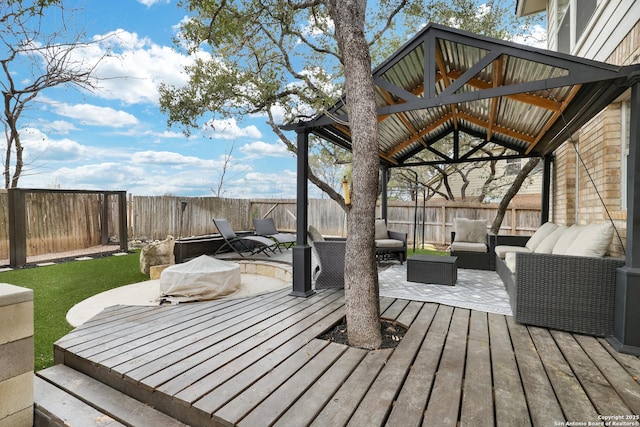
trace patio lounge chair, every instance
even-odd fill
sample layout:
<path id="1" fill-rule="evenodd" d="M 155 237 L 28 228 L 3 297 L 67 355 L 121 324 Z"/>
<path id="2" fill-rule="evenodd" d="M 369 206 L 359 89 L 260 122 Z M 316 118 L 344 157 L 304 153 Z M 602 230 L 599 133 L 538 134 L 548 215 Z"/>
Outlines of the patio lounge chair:
<path id="1" fill-rule="evenodd" d="M 279 249 L 284 246 L 287 249 L 292 247 L 296 242 L 296 235 L 291 233 L 280 233 L 276 227 L 273 218 L 262 218 L 264 219 L 253 218 L 253 224 L 255 229 L 256 235 L 266 237 L 275 240 Z"/>
<path id="2" fill-rule="evenodd" d="M 273 252 L 277 244 L 274 240 L 260 236 L 238 236 L 233 230 L 229 223 L 226 219 L 212 219 L 215 225 L 225 242 L 216 252 L 214 255 L 227 248 L 229 248 L 241 256 L 244 256 L 242 252 L 250 252 L 251 255 L 262 254 L 269 256 L 268 251 L 272 251 Z"/>

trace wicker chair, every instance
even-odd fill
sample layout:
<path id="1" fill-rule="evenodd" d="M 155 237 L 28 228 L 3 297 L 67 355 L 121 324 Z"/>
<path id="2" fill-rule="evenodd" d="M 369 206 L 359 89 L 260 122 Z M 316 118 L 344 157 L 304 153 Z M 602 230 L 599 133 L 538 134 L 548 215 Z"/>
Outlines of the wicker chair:
<path id="1" fill-rule="evenodd" d="M 385 260 L 393 259 L 398 260 L 401 264 L 407 260 L 407 234 L 405 233 L 388 230 L 386 224 L 386 220 L 382 219 L 376 219 L 375 226 L 375 233 L 376 255 L 378 262 Z"/>
<path id="2" fill-rule="evenodd" d="M 313 280 L 315 284 L 315 289 L 337 289 L 344 288 L 344 269 L 346 242 L 345 240 L 328 240 L 324 241 L 314 241 L 313 246 L 318 264 L 317 268 L 313 273 Z"/>
<path id="3" fill-rule="evenodd" d="M 473 220 L 465 218 L 454 218 L 454 229 L 451 234 L 451 256 L 457 257 L 457 263 L 459 268 L 468 269 L 493 270 L 492 257 L 489 248 L 489 242 L 487 230 L 487 222 L 484 220 Z"/>

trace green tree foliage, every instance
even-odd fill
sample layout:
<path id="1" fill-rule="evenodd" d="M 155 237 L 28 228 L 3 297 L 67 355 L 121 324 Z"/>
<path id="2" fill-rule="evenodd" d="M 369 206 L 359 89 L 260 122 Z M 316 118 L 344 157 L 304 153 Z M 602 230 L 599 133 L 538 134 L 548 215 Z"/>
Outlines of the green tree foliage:
<path id="1" fill-rule="evenodd" d="M 176 47 L 197 57 L 197 61 L 185 70 L 190 80 L 183 87 L 161 86 L 161 107 L 168 117 L 169 124 L 181 126 L 188 133 L 212 116 L 240 118 L 247 115 L 261 114 L 290 152 L 296 153 L 295 140 L 280 130 L 279 125 L 309 118 L 331 105 L 342 93 L 344 77 L 340 54 L 336 41 L 334 24 L 323 1 L 245 0 L 240 1 L 212 0 L 185 0 L 179 3 L 189 14 L 176 41 Z M 443 0 L 420 1 L 414 0 L 384 0 L 368 4 L 365 26 L 365 34 L 374 66 L 381 62 L 420 28 L 430 22 L 442 23 L 496 37 L 528 33 L 529 23 L 516 20 L 513 3 L 509 1 Z M 342 203 L 342 198 L 334 186 L 322 179 L 323 172 L 316 165 L 310 172 L 310 180 L 332 198 Z M 321 150 L 322 142 L 315 146 Z"/>

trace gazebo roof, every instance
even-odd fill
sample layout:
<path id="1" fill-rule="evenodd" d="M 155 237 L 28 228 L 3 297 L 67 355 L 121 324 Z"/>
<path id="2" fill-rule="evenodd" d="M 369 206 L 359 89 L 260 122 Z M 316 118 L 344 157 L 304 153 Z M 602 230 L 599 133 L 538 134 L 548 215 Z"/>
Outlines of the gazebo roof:
<path id="1" fill-rule="evenodd" d="M 464 162 L 497 158 L 533 157 L 549 155 L 572 134 L 630 87 L 634 80 L 640 77 L 640 65 L 616 66 L 560 53 L 481 36 L 435 24 L 430 24 L 373 71 L 378 115 L 378 136 L 379 156 L 383 165 L 391 167 Z M 352 149 L 344 96 L 330 108 L 309 121 L 297 123 L 286 128 L 310 132 L 347 149 Z M 461 132 L 474 136 L 474 142 L 463 148 L 450 136 Z"/>

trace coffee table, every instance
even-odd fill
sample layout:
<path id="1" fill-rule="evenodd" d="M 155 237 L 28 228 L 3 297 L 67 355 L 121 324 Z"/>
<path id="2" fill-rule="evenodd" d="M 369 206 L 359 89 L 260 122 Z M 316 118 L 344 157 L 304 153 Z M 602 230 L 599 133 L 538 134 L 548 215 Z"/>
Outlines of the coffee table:
<path id="1" fill-rule="evenodd" d="M 457 280 L 457 257 L 447 256 L 413 255 L 407 259 L 407 281 L 431 284 L 440 284 L 454 286 Z"/>

